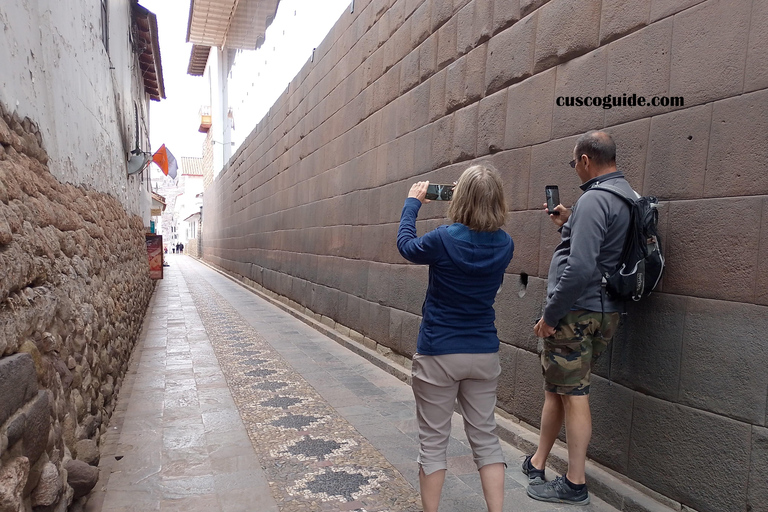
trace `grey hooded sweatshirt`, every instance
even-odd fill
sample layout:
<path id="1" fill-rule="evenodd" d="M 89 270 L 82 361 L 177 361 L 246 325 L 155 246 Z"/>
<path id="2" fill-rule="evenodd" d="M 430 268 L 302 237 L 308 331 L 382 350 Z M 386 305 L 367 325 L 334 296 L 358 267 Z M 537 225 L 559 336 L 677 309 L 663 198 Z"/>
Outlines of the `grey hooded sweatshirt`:
<path id="1" fill-rule="evenodd" d="M 630 214 L 628 205 L 620 198 L 609 192 L 590 189 L 599 183 L 610 184 L 623 190 L 632 196 L 637 195 L 619 170 L 590 180 L 579 186 L 584 192 L 573 206 L 570 217 L 561 229 L 561 243 L 555 248 L 548 275 L 547 302 L 542 316 L 547 324 L 554 327 L 571 310 L 614 312 L 623 311 L 622 303 L 610 299 L 602 290 L 602 275 L 617 268 L 629 225 Z"/>

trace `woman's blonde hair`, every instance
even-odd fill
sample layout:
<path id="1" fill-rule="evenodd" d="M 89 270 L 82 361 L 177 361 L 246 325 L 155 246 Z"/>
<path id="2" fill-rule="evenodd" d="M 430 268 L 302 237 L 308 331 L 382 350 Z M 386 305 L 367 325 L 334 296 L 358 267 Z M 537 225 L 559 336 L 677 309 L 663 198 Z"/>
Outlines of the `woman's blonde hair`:
<path id="1" fill-rule="evenodd" d="M 451 220 L 465 225 L 475 231 L 491 232 L 499 229 L 504 225 L 507 211 L 501 178 L 497 170 L 490 165 L 486 163 L 470 166 L 461 175 L 454 190 L 453 197 L 448 210 L 448 216 Z"/>

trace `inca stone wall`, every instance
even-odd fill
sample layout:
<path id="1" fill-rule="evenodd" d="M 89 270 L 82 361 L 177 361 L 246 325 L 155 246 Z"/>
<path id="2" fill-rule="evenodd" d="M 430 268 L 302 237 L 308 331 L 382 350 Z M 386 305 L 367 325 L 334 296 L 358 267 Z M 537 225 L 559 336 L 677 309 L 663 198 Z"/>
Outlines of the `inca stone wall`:
<path id="1" fill-rule="evenodd" d="M 116 198 L 90 189 L 62 184 L 49 173 L 38 129 L 31 121 L 7 114 L 0 105 L 0 512 L 64 511 L 73 503 L 81 505 L 98 478 L 99 444 L 112 410 L 154 286 L 149 277 L 142 219 L 128 214 Z"/>
<path id="2" fill-rule="evenodd" d="M 768 2 L 761 0 L 357 0 L 353 12 L 344 14 L 318 50 L 205 193 L 203 249 L 205 260 L 280 295 L 355 338 L 403 360 L 414 352 L 428 269 L 407 264 L 396 251 L 395 238 L 402 204 L 412 181 L 450 182 L 475 161 L 489 159 L 503 174 L 511 214 L 506 228 L 516 241 L 516 251 L 496 307 L 503 369 L 498 406 L 527 422 L 538 426 L 542 400 L 541 375 L 532 327 L 541 311 L 549 262 L 559 235 L 541 209 L 544 185 L 559 184 L 564 204 L 577 200 L 579 181 L 568 165 L 577 136 L 590 128 L 608 128 L 618 144 L 618 165 L 638 191 L 662 198 L 661 225 L 669 267 L 659 293 L 633 308 L 621 336 L 600 361 L 593 384 L 594 435 L 589 456 L 678 502 L 700 511 L 764 510 L 768 499 L 768 435 L 766 412 L 768 389 L 768 151 Z M 683 107 L 558 107 L 556 97 L 623 95 L 684 97 Z M 421 208 L 420 234 L 444 222 L 445 206 L 433 203 Z"/>

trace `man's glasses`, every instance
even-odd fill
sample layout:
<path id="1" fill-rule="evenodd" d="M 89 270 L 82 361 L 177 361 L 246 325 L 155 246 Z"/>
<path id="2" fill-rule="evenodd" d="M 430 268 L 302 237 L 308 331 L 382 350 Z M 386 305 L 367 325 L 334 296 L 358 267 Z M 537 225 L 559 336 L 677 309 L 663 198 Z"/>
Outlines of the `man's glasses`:
<path id="1" fill-rule="evenodd" d="M 575 168 L 576 162 L 577 162 L 576 159 L 574 159 L 570 161 L 569 164 L 571 168 Z"/>

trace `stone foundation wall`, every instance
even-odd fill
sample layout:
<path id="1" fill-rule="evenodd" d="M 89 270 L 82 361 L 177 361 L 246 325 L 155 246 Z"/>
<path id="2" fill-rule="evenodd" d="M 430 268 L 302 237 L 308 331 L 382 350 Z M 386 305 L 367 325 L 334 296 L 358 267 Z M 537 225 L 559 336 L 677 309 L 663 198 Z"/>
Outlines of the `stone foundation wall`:
<path id="1" fill-rule="evenodd" d="M 618 144 L 618 166 L 637 190 L 661 198 L 660 219 L 669 269 L 657 294 L 630 309 L 628 324 L 598 365 L 593 380 L 594 434 L 589 456 L 688 507 L 703 511 L 763 509 L 768 501 L 768 371 L 768 172 L 768 2 L 761 0 L 355 0 L 353 13 L 345 12 L 309 61 L 204 194 L 203 252 L 205 260 L 300 304 L 330 324 L 347 326 L 354 337 L 371 340 L 405 357 L 414 354 L 428 268 L 409 264 L 397 253 L 395 238 L 404 199 L 413 181 L 453 182 L 468 165 L 487 159 L 502 172 L 510 211 L 506 228 L 515 240 L 515 253 L 496 305 L 503 371 L 499 387 L 499 406 L 524 421 L 538 426 L 543 398 L 541 370 L 532 326 L 541 313 L 550 259 L 560 236 L 541 209 L 545 185 L 558 184 L 564 205 L 579 198 L 579 179 L 568 165 L 577 136 L 590 129 L 607 128 Z M 605 96 L 683 97 L 683 106 L 599 108 L 558 106 L 558 97 Z M 420 235 L 445 221 L 445 205 L 431 203 L 422 207 L 417 225 Z"/>
<path id="2" fill-rule="evenodd" d="M 90 189 L 60 183 L 46 168 L 47 157 L 35 124 L 7 114 L 0 105 L 0 511 L 65 511 L 72 503 L 81 507 L 98 476 L 99 444 L 113 410 L 133 346 L 136 342 L 153 288 L 149 275 L 142 219 L 128 214 L 116 198 Z"/>

